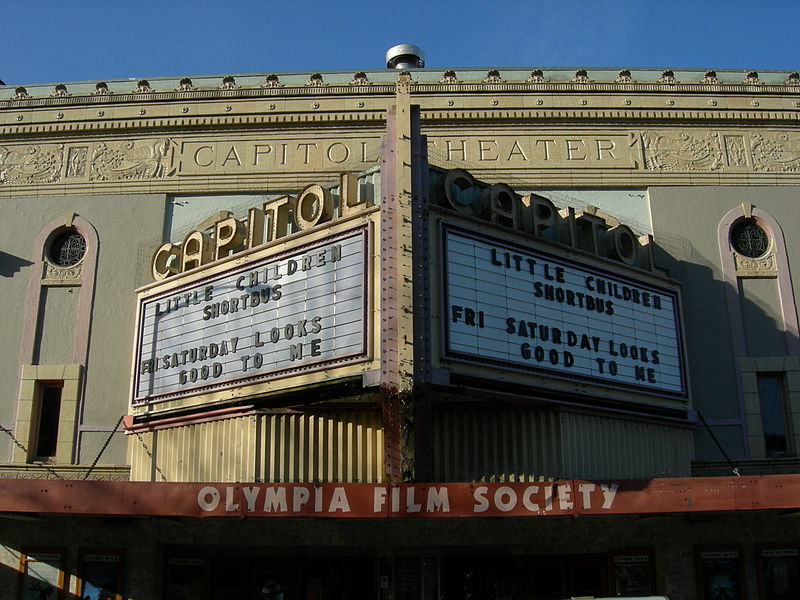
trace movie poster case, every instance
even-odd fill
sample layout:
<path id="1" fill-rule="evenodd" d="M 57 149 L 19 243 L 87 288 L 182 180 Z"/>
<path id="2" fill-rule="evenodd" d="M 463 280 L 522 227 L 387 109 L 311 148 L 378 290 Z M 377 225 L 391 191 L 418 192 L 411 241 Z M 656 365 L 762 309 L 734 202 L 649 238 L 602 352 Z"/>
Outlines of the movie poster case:
<path id="1" fill-rule="evenodd" d="M 66 550 L 61 547 L 23 547 L 20 557 L 17 600 L 41 600 L 45 598 L 49 600 L 61 600 L 65 598 L 67 579 L 65 572 Z"/>
<path id="2" fill-rule="evenodd" d="M 696 561 L 698 596 L 699 600 L 744 600 L 745 596 L 742 551 L 739 546 L 710 546 L 696 548 Z"/>
<path id="3" fill-rule="evenodd" d="M 77 586 L 80 600 L 124 600 L 125 553 L 123 549 L 82 549 L 79 555 L 78 577 Z"/>

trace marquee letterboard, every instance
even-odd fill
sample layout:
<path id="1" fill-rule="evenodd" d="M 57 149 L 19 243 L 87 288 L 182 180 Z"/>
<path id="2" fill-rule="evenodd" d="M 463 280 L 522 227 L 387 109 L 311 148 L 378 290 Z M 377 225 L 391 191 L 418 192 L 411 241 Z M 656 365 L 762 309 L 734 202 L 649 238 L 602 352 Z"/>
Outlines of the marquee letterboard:
<path id="1" fill-rule="evenodd" d="M 677 296 L 673 290 L 649 285 L 614 273 L 592 268 L 527 248 L 518 247 L 499 240 L 445 227 L 443 231 L 445 262 L 444 350 L 446 358 L 485 363 L 557 376 L 649 391 L 662 395 L 685 396 Z"/>
<path id="2" fill-rule="evenodd" d="M 367 234 L 365 228 L 337 238 L 332 238 L 285 254 L 265 257 L 143 300 L 140 309 L 135 370 L 134 403 L 161 397 L 174 397 L 264 380 L 331 364 L 364 358 L 367 352 Z"/>

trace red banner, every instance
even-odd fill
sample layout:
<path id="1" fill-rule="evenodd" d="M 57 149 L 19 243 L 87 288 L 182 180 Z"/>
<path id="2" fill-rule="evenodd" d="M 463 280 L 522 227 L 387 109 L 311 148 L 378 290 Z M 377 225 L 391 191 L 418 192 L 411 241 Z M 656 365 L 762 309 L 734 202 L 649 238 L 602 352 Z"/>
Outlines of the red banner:
<path id="1" fill-rule="evenodd" d="M 571 481 L 526 483 L 445 483 L 400 485 L 337 483 L 170 483 L 40 480 L 6 480 L 0 490 L 0 512 L 114 515 L 206 517 L 286 517 L 371 518 L 510 517 L 690 512 L 800 508 L 800 475 L 776 475 L 770 476 L 603 481 Z"/>

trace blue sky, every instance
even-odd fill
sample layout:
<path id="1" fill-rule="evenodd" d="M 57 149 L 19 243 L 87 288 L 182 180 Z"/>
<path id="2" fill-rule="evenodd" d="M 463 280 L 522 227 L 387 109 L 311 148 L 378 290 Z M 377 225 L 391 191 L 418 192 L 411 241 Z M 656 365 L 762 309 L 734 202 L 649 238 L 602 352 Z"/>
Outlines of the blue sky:
<path id="1" fill-rule="evenodd" d="M 0 53 L 0 78 L 9 85 L 111 79 L 271 72 L 381 69 L 386 48 L 399 43 L 414 43 L 425 49 L 428 68 L 461 67 L 633 67 L 762 70 L 800 70 L 798 35 L 799 0 L 722 1 L 542 0 L 492 2 L 417 0 L 391 1 L 247 0 L 160 0 L 71 0 L 0 0 L 3 44 Z"/>

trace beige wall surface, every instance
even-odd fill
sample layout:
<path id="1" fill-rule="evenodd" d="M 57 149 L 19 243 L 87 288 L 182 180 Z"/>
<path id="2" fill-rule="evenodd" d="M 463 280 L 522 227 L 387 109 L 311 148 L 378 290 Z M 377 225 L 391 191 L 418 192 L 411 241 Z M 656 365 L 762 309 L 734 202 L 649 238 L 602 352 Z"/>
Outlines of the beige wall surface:
<path id="1" fill-rule="evenodd" d="M 711 418 L 721 420 L 739 417 L 738 395 L 716 227 L 729 210 L 748 202 L 768 212 L 787 232 L 796 219 L 800 154 L 795 87 L 748 85 L 631 85 L 626 81 L 595 84 L 580 78 L 557 84 L 534 78 L 515 82 L 494 76 L 465 85 L 428 73 L 426 83 L 398 75 L 396 84 L 359 86 L 303 81 L 286 87 L 236 86 L 197 92 L 169 89 L 164 97 L 118 94 L 103 97 L 75 91 L 76 96 L 7 100 L 0 112 L 0 193 L 7 218 L 0 222 L 0 271 L 3 296 L 14 299 L 5 305 L 0 334 L 6 359 L 0 366 L 0 424 L 14 424 L 21 336 L 33 240 L 46 224 L 65 213 L 76 213 L 96 227 L 100 241 L 86 380 L 84 425 L 91 428 L 92 448 L 100 446 L 99 434 L 127 409 L 135 308 L 133 289 L 150 282 L 149 259 L 164 232 L 166 194 L 224 194 L 298 191 L 307 184 L 333 182 L 341 171 L 360 171 L 376 164 L 388 108 L 400 99 L 421 106 L 420 117 L 431 163 L 446 168 L 465 168 L 488 182 L 506 182 L 516 190 L 642 190 L 648 187 L 652 228 L 659 249 L 658 261 L 682 287 L 693 403 Z M 743 288 L 755 301 L 746 305 L 747 334 L 760 354 L 768 354 L 780 334 L 767 328 L 778 313 L 768 282 L 748 282 Z M 68 302 L 45 307 L 44 359 L 67 362 L 49 323 L 73 321 Z M 790 268 L 800 257 L 790 238 L 788 250 Z M 121 446 L 114 442 L 111 453 L 122 460 Z M 60 289 L 52 294 L 66 297 L 70 290 Z M 221 199 L 217 211 L 231 208 Z"/>
<path id="2" fill-rule="evenodd" d="M 3 269 L 2 297 L 14 299 L 4 305 L 4 317 L 0 322 L 0 338 L 3 342 L 4 361 L 0 361 L 0 421 L 7 428 L 14 424 L 20 367 L 21 340 L 26 312 L 27 287 L 33 262 L 41 257 L 33 254 L 35 239 L 47 224 L 67 214 L 77 214 L 93 225 L 99 236 L 96 285 L 90 330 L 89 355 L 85 375 L 84 419 L 81 425 L 100 429 L 111 428 L 127 409 L 135 308 L 134 288 L 146 281 L 152 244 L 149 240 L 161 240 L 165 196 L 158 194 L 120 195 L 19 196 L 2 198 L 4 212 L 9 218 L 0 219 L 0 237 L 3 241 L 0 263 Z M 40 362 L 70 363 L 62 354 L 71 354 L 76 332 L 75 317 L 77 308 L 61 298 L 80 294 L 80 287 L 49 287 L 45 295 L 44 337 Z M 121 439 L 114 441 L 103 456 L 103 463 L 125 464 L 124 444 Z M 4 435 L 0 442 L 0 461 L 5 461 L 11 441 Z M 91 462 L 95 457 L 82 452 L 82 460 Z M 54 298 L 62 304 L 50 304 Z"/>
<path id="3" fill-rule="evenodd" d="M 800 222 L 797 206 L 800 188 L 794 186 L 778 187 L 750 186 L 688 186 L 684 187 L 650 187 L 649 194 L 658 261 L 682 286 L 683 309 L 694 407 L 701 411 L 707 420 L 737 419 L 740 415 L 738 381 L 727 299 L 720 258 L 718 227 L 724 216 L 730 211 L 749 203 L 771 215 L 781 226 L 786 237 L 786 247 L 789 269 L 800 263 L 800 250 L 792 236 L 795 223 Z M 781 308 L 777 292 L 778 279 L 770 278 L 740 280 L 739 289 L 747 292 L 740 298 L 749 354 L 756 356 L 784 356 L 787 351 L 782 329 Z M 734 427 L 719 427 L 714 430 L 723 445 L 734 457 L 743 455 L 743 440 Z M 705 446 L 715 459 L 722 457 L 707 439 Z M 798 295 L 797 276 L 793 280 L 794 298 Z M 703 458 L 704 452 L 698 442 L 698 458 Z M 790 274 L 779 274 L 784 279 Z"/>
<path id="4" fill-rule="evenodd" d="M 68 364 L 72 362 L 72 356 L 75 337 L 75 322 L 78 300 L 78 289 L 72 286 L 64 287 L 48 286 L 42 292 L 39 324 L 34 351 L 33 359 L 36 364 Z"/>
<path id="5" fill-rule="evenodd" d="M 739 292 L 742 299 L 743 327 L 749 356 L 778 356 L 786 353 L 786 346 L 782 323 L 781 306 L 778 290 L 777 280 L 773 278 L 745 278 L 739 280 Z"/>

